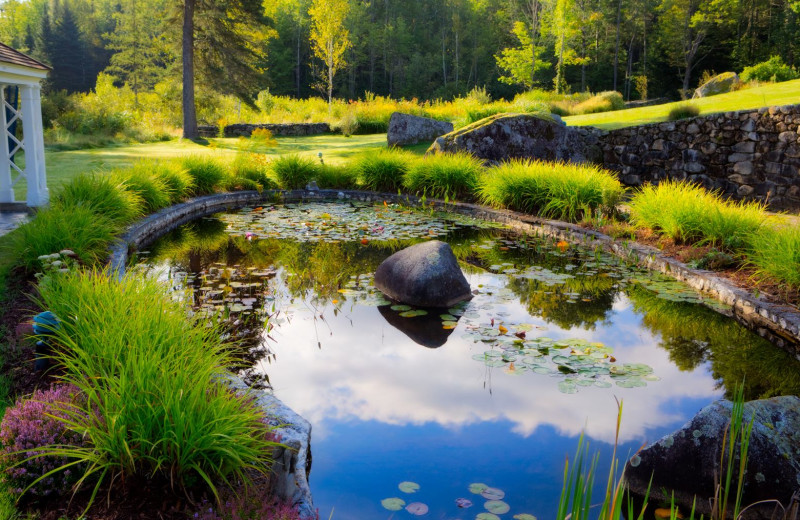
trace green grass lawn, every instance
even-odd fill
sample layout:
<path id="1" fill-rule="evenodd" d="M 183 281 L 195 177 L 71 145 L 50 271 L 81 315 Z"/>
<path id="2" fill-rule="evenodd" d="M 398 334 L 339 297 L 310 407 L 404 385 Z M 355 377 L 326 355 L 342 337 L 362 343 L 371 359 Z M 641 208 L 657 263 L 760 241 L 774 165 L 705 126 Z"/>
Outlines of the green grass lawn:
<path id="1" fill-rule="evenodd" d="M 241 144 L 238 138 L 214 138 L 203 144 L 185 140 L 176 140 L 153 143 L 126 145 L 117 145 L 101 148 L 65 151 L 46 151 L 47 184 L 51 191 L 80 173 L 85 172 L 107 171 L 114 168 L 128 166 L 140 159 L 174 158 L 189 155 L 214 155 L 223 160 L 232 160 L 240 150 Z M 316 157 L 321 152 L 325 162 L 342 163 L 352 156 L 365 150 L 386 147 L 386 134 L 363 135 L 348 137 L 336 134 L 299 137 L 277 137 L 277 147 L 252 146 L 251 151 L 269 156 L 276 156 L 284 154 L 296 154 Z M 27 186 L 23 179 L 15 187 L 16 200 L 25 200 Z M 423 153 L 427 147 L 422 148 L 418 146 L 409 148 L 418 153 Z M 24 157 L 20 157 L 20 164 L 24 164 Z"/>
<path id="2" fill-rule="evenodd" d="M 699 108 L 701 115 L 713 113 L 751 109 L 767 106 L 778 106 L 800 103 L 800 79 L 786 82 L 771 84 L 767 84 L 757 87 L 700 99 L 692 100 L 691 103 Z M 563 121 L 572 126 L 593 126 L 609 130 L 624 127 L 666 121 L 670 110 L 681 102 L 616 111 L 565 117 Z"/>

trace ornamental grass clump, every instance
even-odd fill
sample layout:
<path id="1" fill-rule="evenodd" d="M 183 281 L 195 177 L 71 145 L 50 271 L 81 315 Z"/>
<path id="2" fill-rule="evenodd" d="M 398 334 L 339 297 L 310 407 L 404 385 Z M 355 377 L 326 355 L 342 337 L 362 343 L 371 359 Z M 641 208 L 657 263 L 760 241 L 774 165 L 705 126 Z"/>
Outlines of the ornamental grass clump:
<path id="1" fill-rule="evenodd" d="M 751 236 L 749 242 L 750 247 L 748 253 L 747 264 L 756 269 L 757 276 L 774 280 L 782 283 L 792 289 L 800 289 L 800 227 L 789 225 L 781 226 L 765 226 Z"/>
<path id="2" fill-rule="evenodd" d="M 85 206 L 75 206 L 65 207 L 58 204 L 38 212 L 35 218 L 14 230 L 7 237 L 5 256 L 10 259 L 14 266 L 20 267 L 30 274 L 41 268 L 40 256 L 68 249 L 74 251 L 78 259 L 85 265 L 96 265 L 106 260 L 108 253 L 108 247 L 119 227 L 108 219 Z"/>
<path id="3" fill-rule="evenodd" d="M 61 187 L 52 199 L 51 206 L 66 209 L 74 207 L 84 207 L 120 226 L 128 224 L 143 214 L 143 201 L 139 195 L 126 189 L 124 183 L 118 179 L 108 175 L 94 174 L 80 174 Z"/>
<path id="4" fill-rule="evenodd" d="M 487 170 L 481 181 L 478 191 L 479 198 L 482 202 L 495 207 L 506 208 L 546 217 L 575 222 L 598 211 L 608 214 L 613 213 L 624 192 L 624 187 L 612 173 L 593 165 L 566 163 L 557 163 L 534 160 L 517 159 L 509 161 Z"/>
<path id="5" fill-rule="evenodd" d="M 141 198 L 145 212 L 150 213 L 157 211 L 171 204 L 171 195 L 169 185 L 161 178 L 153 174 L 149 166 L 148 162 L 139 162 L 128 168 L 119 169 L 112 173 L 113 178 L 120 182 L 127 190 Z"/>
<path id="6" fill-rule="evenodd" d="M 62 384 L 45 391 L 37 390 L 29 398 L 21 399 L 13 406 L 7 409 L 0 426 L 0 465 L 3 469 L 0 479 L 12 495 L 19 496 L 26 490 L 28 494 L 39 497 L 65 494 L 78 479 L 83 467 L 68 467 L 60 471 L 54 471 L 72 462 L 64 456 L 42 456 L 42 448 L 46 446 L 63 445 L 79 449 L 84 448 L 84 440 L 80 433 L 67 428 L 63 421 L 71 413 L 65 410 L 85 408 L 85 399 L 76 387 Z"/>
<path id="7" fill-rule="evenodd" d="M 362 186 L 369 190 L 381 192 L 397 192 L 402 186 L 404 177 L 408 172 L 411 165 L 418 158 L 412 153 L 404 150 L 391 148 L 365 152 L 356 157 L 351 164 Z"/>
<path id="8" fill-rule="evenodd" d="M 234 180 L 234 185 L 237 179 L 243 179 L 253 182 L 258 190 L 267 190 L 279 188 L 276 182 L 270 175 L 270 166 L 263 154 L 245 153 L 238 153 L 230 166 L 230 178 Z M 229 179 L 228 183 L 232 182 Z"/>
<path id="9" fill-rule="evenodd" d="M 150 175 L 160 180 L 167 188 L 170 203 L 174 204 L 183 200 L 192 193 L 194 186 L 194 179 L 180 163 L 175 161 L 166 161 L 144 160 L 136 163 L 135 168 L 140 168 L 149 171 Z"/>
<path id="10" fill-rule="evenodd" d="M 768 218 L 763 204 L 755 202 L 735 202 L 724 199 L 717 194 L 691 183 L 680 181 L 665 181 L 656 185 L 650 184 L 643 187 L 629 201 L 631 221 L 635 226 L 658 231 L 679 242 L 690 243 L 698 242 L 718 246 L 730 251 L 743 251 L 752 235 L 757 232 Z"/>
<path id="11" fill-rule="evenodd" d="M 451 200 L 471 200 L 478 185 L 479 178 L 483 171 L 483 166 L 481 161 L 470 154 L 460 153 L 446 153 L 427 156 L 411 164 L 404 180 L 404 186 L 416 194 Z"/>
<path id="12" fill-rule="evenodd" d="M 351 167 L 338 165 L 321 164 L 317 166 L 317 171 L 315 179 L 319 188 L 324 189 L 355 189 L 358 187 L 357 174 Z"/>
<path id="13" fill-rule="evenodd" d="M 310 158 L 297 155 L 284 155 L 272 162 L 272 169 L 276 177 L 281 188 L 290 190 L 293 189 L 303 189 L 313 179 L 317 176 L 319 168 L 319 163 Z"/>
<path id="14" fill-rule="evenodd" d="M 138 272 L 118 279 L 98 270 L 47 276 L 39 283 L 40 304 L 63 320 L 50 339 L 57 345 L 53 357 L 61 380 L 78 388 L 85 397 L 85 405 L 68 410 L 62 422 L 70 430 L 84 435 L 86 447 L 49 446 L 46 453 L 84 464 L 86 469 L 78 481 L 79 486 L 96 477 L 95 494 L 101 485 L 122 482 L 131 477 L 162 478 L 172 486 L 181 488 L 204 483 L 217 496 L 216 485 L 229 485 L 231 481 L 248 481 L 251 472 L 268 472 L 275 443 L 267 434 L 264 413 L 252 400 L 234 393 L 224 384 L 225 368 L 234 364 L 218 330 L 205 318 L 188 316 L 182 304 L 171 299 L 161 283 Z"/>
<path id="15" fill-rule="evenodd" d="M 204 195 L 214 193 L 221 185 L 227 177 L 227 173 L 225 167 L 215 160 L 207 157 L 195 156 L 189 156 L 181 159 L 181 164 L 193 180 L 193 184 L 192 195 Z"/>

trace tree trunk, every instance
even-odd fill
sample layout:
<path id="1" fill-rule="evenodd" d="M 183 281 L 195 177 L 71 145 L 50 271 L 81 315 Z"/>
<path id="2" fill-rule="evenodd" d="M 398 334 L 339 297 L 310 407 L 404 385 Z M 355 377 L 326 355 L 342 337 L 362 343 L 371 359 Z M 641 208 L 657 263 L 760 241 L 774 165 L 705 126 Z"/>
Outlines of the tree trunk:
<path id="1" fill-rule="evenodd" d="M 300 96 L 301 86 L 301 28 L 299 20 L 296 33 L 296 57 L 295 70 L 296 92 L 296 96 L 299 100 Z"/>
<path id="2" fill-rule="evenodd" d="M 615 50 L 613 72 L 613 88 L 612 90 L 616 91 L 618 82 L 618 70 L 620 41 L 621 23 L 621 5 L 622 1 L 618 0 L 617 10 L 616 29 L 616 37 Z"/>
<path id="3" fill-rule="evenodd" d="M 183 119 L 183 137 L 189 139 L 196 139 L 199 137 L 197 125 L 194 91 L 194 65 L 193 60 L 194 28 L 193 19 L 195 7 L 195 0 L 184 0 L 184 13 L 182 43 L 182 63 L 183 82 L 182 97 Z"/>

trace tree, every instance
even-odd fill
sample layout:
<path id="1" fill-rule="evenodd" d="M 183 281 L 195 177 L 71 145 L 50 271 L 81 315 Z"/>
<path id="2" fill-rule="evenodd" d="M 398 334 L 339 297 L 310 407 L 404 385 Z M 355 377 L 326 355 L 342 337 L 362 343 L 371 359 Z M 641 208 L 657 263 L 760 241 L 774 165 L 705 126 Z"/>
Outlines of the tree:
<path id="1" fill-rule="evenodd" d="M 174 60 L 166 39 L 162 19 L 150 15 L 154 9 L 160 12 L 166 8 L 164 0 L 125 0 L 118 12 L 114 14 L 116 25 L 114 32 L 106 34 L 107 48 L 114 52 L 105 71 L 117 80 L 128 84 L 136 97 L 143 90 L 150 90 L 165 75 L 167 66 Z"/>
<path id="2" fill-rule="evenodd" d="M 502 83 L 523 85 L 527 90 L 534 87 L 536 79 L 536 72 L 549 68 L 550 64 L 539 59 L 544 50 L 543 46 L 535 46 L 529 31 L 524 22 L 516 21 L 511 32 L 518 38 L 520 46 L 503 49 L 499 55 L 495 56 L 497 64 L 506 73 L 499 78 Z"/>
<path id="3" fill-rule="evenodd" d="M 314 55 L 325 62 L 326 74 L 324 78 L 324 85 L 327 90 L 327 94 L 329 106 L 329 112 L 332 108 L 333 82 L 336 72 L 345 65 L 345 54 L 351 45 L 349 30 L 345 26 L 345 20 L 350 9 L 349 0 L 313 0 L 309 13 L 312 22 L 311 35 L 311 42 Z"/>
<path id="4" fill-rule="evenodd" d="M 263 78 L 264 49 L 275 32 L 267 27 L 261 0 L 183 0 L 182 16 L 178 17 L 182 22 L 182 35 L 181 42 L 183 91 L 182 96 L 183 120 L 183 134 L 185 138 L 194 139 L 198 137 L 195 97 L 195 79 L 196 65 L 204 84 L 219 93 L 234 95 L 249 104 L 253 104 L 253 99 Z M 203 15 L 196 18 L 196 12 Z"/>

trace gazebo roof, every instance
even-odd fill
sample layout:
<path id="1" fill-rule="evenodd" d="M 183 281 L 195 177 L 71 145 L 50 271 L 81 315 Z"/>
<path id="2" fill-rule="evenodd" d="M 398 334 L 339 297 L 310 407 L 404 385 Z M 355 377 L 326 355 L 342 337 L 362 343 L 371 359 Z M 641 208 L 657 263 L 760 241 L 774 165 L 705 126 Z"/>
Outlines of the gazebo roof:
<path id="1" fill-rule="evenodd" d="M 52 68 L 0 42 L 0 63 L 6 63 L 39 70 L 46 71 L 52 70 Z"/>

